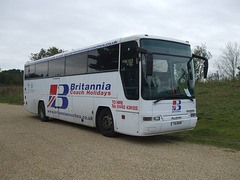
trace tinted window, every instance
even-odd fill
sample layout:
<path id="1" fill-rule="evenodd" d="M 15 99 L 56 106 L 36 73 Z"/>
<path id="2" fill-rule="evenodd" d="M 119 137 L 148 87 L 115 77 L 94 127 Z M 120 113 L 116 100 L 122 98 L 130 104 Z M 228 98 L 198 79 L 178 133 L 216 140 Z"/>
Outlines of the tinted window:
<path id="1" fill-rule="evenodd" d="M 138 59 L 136 50 L 137 44 L 135 41 L 131 41 L 133 42 L 122 43 L 121 46 L 121 65 L 120 69 L 122 81 L 123 86 L 125 95 L 127 99 L 138 99 L 139 97 L 139 59 Z"/>
<path id="2" fill-rule="evenodd" d="M 148 39 L 144 39 L 142 40 L 141 41 L 141 46 L 146 49 L 154 53 L 168 54 L 173 55 L 184 56 L 191 57 L 191 52 L 190 45 L 183 44 L 172 42 L 157 40 Z"/>
<path id="3" fill-rule="evenodd" d="M 48 77 L 48 62 L 44 62 L 42 63 L 36 64 L 36 76 L 39 77 Z"/>
<path id="4" fill-rule="evenodd" d="M 30 65 L 29 78 L 32 78 L 36 77 L 36 65 Z"/>
<path id="5" fill-rule="evenodd" d="M 28 79 L 29 78 L 30 68 L 29 66 L 25 66 L 25 72 L 24 70 L 25 78 L 26 79 Z"/>
<path id="6" fill-rule="evenodd" d="M 116 45 L 112 46 L 106 47 L 91 51 L 88 54 L 88 72 L 95 72 L 113 70 L 117 70 L 118 68 L 118 61 L 119 49 L 119 45 Z"/>
<path id="7" fill-rule="evenodd" d="M 64 74 L 68 75 L 79 74 L 87 73 L 87 54 L 85 53 L 81 53 L 83 54 L 78 54 L 70 56 L 66 58 L 66 73 Z"/>
<path id="8" fill-rule="evenodd" d="M 65 58 L 62 58 L 58 59 L 49 61 L 49 75 L 50 77 L 63 76 L 64 74 L 64 70 Z"/>

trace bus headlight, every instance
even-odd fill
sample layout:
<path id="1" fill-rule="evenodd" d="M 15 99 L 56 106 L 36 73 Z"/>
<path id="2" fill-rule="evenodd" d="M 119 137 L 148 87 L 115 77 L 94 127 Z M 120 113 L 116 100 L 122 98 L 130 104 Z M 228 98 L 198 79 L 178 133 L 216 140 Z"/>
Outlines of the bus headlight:
<path id="1" fill-rule="evenodd" d="M 155 117 L 143 117 L 143 121 L 160 121 L 161 119 L 161 117 L 159 116 Z"/>
<path id="2" fill-rule="evenodd" d="M 161 118 L 159 117 L 154 117 L 155 122 L 156 121 L 160 121 Z"/>
<path id="3" fill-rule="evenodd" d="M 190 117 L 196 117 L 196 113 L 190 113 Z"/>
<path id="4" fill-rule="evenodd" d="M 143 121 L 152 121 L 152 117 L 143 117 Z"/>

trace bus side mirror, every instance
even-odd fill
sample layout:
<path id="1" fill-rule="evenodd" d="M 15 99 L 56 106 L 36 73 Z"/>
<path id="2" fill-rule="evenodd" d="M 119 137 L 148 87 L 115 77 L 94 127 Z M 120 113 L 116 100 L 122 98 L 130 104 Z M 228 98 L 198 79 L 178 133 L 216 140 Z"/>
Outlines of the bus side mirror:
<path id="1" fill-rule="evenodd" d="M 192 58 L 196 58 L 204 60 L 204 78 L 206 79 L 207 78 L 208 68 L 208 59 L 204 57 L 193 54 L 192 53 Z"/>
<path id="2" fill-rule="evenodd" d="M 149 51 L 143 48 L 139 47 L 137 47 L 136 51 L 140 53 L 142 53 L 146 55 L 146 76 L 152 76 L 153 72 L 153 56 L 152 52 Z"/>
<path id="3" fill-rule="evenodd" d="M 153 72 L 153 55 L 151 54 L 145 54 L 147 55 L 146 68 L 146 76 L 152 76 Z"/>
<path id="4" fill-rule="evenodd" d="M 208 68 L 208 61 L 207 58 L 204 62 L 204 78 L 206 79 L 207 78 Z"/>

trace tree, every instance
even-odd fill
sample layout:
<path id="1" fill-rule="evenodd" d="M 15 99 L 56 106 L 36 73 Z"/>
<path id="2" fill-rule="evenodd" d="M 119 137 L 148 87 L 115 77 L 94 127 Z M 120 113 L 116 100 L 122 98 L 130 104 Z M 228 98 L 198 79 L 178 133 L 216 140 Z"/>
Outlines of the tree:
<path id="1" fill-rule="evenodd" d="M 225 48 L 221 49 L 222 53 L 220 60 L 220 61 L 217 65 L 218 68 L 221 73 L 226 76 L 232 80 L 236 79 L 238 75 L 238 69 L 240 62 L 240 47 L 237 42 L 228 42 L 225 46 Z"/>
<path id="2" fill-rule="evenodd" d="M 204 75 L 204 62 L 194 58 L 193 63 L 194 61 L 194 65 L 195 75 L 196 81 L 199 81 L 203 79 Z M 210 52 L 206 50 L 208 49 L 207 48 L 206 44 L 201 44 L 201 46 L 196 46 L 193 50 L 193 54 L 207 58 L 209 60 L 212 56 Z"/>
<path id="3" fill-rule="evenodd" d="M 23 71 L 18 69 L 12 69 L 10 70 L 2 71 L 2 73 L 0 73 L 0 86 L 3 85 L 22 85 L 23 83 Z"/>
<path id="4" fill-rule="evenodd" d="M 221 79 L 221 77 L 218 71 L 215 72 L 210 74 L 208 74 L 207 81 L 212 81 L 213 82 L 222 80 Z"/>
<path id="5" fill-rule="evenodd" d="M 39 53 L 31 53 L 31 55 L 30 59 L 34 61 L 37 60 L 47 57 L 53 56 L 53 55 L 65 52 L 64 50 L 60 49 L 57 48 L 53 46 L 54 47 L 51 47 L 48 49 L 47 50 L 42 48 Z"/>

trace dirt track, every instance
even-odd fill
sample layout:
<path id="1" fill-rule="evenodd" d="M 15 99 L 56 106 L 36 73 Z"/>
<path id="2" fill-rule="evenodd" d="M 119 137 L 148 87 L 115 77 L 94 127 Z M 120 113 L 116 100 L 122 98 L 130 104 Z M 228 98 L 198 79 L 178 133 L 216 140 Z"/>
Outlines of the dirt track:
<path id="1" fill-rule="evenodd" d="M 148 137 L 134 137 L 122 135 L 116 138 L 107 138 L 103 136 L 94 129 L 64 122 L 56 120 L 44 123 L 37 119 L 38 117 L 25 111 L 23 107 L 14 105 L 0 104 L 0 175 L 1 179 L 239 179 L 240 175 L 240 152 L 228 151 L 210 146 L 205 146 L 171 141 L 162 136 Z"/>

